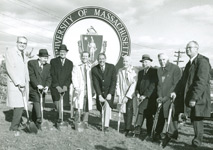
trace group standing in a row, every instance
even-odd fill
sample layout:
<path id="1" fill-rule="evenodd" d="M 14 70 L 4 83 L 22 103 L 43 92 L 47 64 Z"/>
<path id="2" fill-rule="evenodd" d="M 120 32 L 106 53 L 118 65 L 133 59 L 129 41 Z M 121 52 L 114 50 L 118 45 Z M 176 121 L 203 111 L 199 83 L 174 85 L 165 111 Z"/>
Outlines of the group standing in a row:
<path id="1" fill-rule="evenodd" d="M 139 138 L 144 120 L 146 118 L 147 138 L 150 137 L 153 131 L 153 122 L 155 113 L 158 106 L 162 107 L 159 112 L 159 116 L 154 133 L 153 140 L 161 140 L 161 146 L 165 147 L 171 139 L 178 139 L 177 121 L 179 113 L 183 113 L 190 117 L 193 124 L 195 135 L 192 141 L 192 145 L 196 147 L 200 146 L 203 138 L 203 121 L 204 117 L 210 117 L 210 69 L 211 67 L 208 58 L 198 53 L 199 46 L 196 41 L 190 41 L 186 47 L 186 53 L 190 59 L 182 73 L 179 67 L 169 62 L 168 56 L 164 53 L 158 54 L 158 59 L 160 64 L 160 68 L 153 68 L 151 65 L 152 60 L 148 54 L 143 54 L 141 61 L 143 69 L 140 71 L 131 65 L 131 60 L 129 56 L 123 56 L 123 67 L 116 72 L 115 66 L 106 62 L 106 56 L 103 52 L 98 55 L 98 65 L 92 67 L 89 60 L 91 55 L 86 51 L 81 53 L 81 64 L 74 66 L 72 62 L 66 56 L 68 49 L 63 43 L 58 49 L 59 57 L 54 58 L 47 64 L 49 54 L 46 49 L 40 49 L 37 60 L 33 60 L 27 61 L 24 51 L 27 45 L 27 37 L 17 37 L 17 50 L 6 50 L 6 67 L 8 75 L 7 81 L 8 89 L 8 96 L 7 105 L 14 108 L 10 130 L 14 131 L 18 131 L 21 121 L 22 114 L 24 109 L 23 96 L 33 102 L 32 119 L 40 130 L 41 129 L 42 117 L 40 103 L 40 92 L 44 98 L 50 88 L 53 101 L 57 111 L 57 123 L 61 123 L 63 114 L 59 113 L 61 108 L 59 101 L 61 94 L 64 94 L 64 106 L 69 105 L 70 99 L 72 100 L 75 110 L 75 122 L 81 116 L 83 122 L 88 126 L 89 111 L 92 110 L 92 98 L 96 93 L 96 105 L 101 114 L 104 119 L 104 130 L 106 133 L 109 129 L 111 116 L 111 112 L 114 102 L 114 96 L 118 97 L 119 111 L 124 114 L 125 135 L 129 136 L 132 130 L 134 132 L 134 136 Z M 174 102 L 173 114 L 171 118 L 171 122 L 168 123 L 169 109 Z M 72 94 L 74 97 L 70 98 L 70 90 L 71 83 L 74 89 Z"/>

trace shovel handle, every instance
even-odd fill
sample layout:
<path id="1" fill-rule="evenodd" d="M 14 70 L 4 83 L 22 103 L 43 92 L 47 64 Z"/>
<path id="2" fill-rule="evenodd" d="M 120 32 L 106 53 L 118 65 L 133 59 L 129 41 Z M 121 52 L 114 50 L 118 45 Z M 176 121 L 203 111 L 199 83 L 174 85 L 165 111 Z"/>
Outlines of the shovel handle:
<path id="1" fill-rule="evenodd" d="M 61 112 L 60 112 L 62 116 L 61 120 L 62 118 L 62 123 L 63 121 L 63 99 L 65 92 L 61 92 L 63 93 L 60 93 L 60 103 L 61 107 L 59 108 L 61 108 Z"/>
<path id="2" fill-rule="evenodd" d="M 24 106 L 24 107 L 26 111 L 28 121 L 29 119 L 29 115 L 27 103 L 25 94 L 25 90 L 21 90 L 19 86 L 19 89 L 21 92 Z"/>
<path id="3" fill-rule="evenodd" d="M 43 105 L 43 93 L 44 93 L 43 89 L 38 89 L 38 91 L 40 98 L 40 102 L 41 114 L 41 118 L 43 122 L 43 108 L 44 110 Z"/>
<path id="4" fill-rule="evenodd" d="M 169 130 L 169 126 L 171 122 L 172 118 L 172 110 L 173 112 L 172 108 L 173 110 L 174 100 L 176 99 L 172 98 L 171 101 L 170 107 L 169 108 L 169 112 L 167 126 L 167 131 L 166 129 L 167 133 Z"/>
<path id="5" fill-rule="evenodd" d="M 102 109 L 102 131 L 104 131 L 104 117 L 105 119 L 104 111 L 104 107 L 106 102 L 106 100 L 103 105 L 102 105 L 100 101 L 100 105 Z"/>

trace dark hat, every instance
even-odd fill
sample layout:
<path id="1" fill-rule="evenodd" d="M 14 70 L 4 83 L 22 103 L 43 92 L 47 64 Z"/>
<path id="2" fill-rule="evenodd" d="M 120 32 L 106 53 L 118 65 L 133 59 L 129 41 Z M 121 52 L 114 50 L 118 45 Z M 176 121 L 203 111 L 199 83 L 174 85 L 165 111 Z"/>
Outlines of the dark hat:
<path id="1" fill-rule="evenodd" d="M 147 60 L 153 61 L 148 54 L 144 54 L 143 56 L 142 54 L 142 60 L 140 60 L 140 62 L 144 62 L 142 61 Z"/>
<path id="2" fill-rule="evenodd" d="M 59 47 L 58 51 L 62 50 L 69 51 L 66 46 L 67 45 L 63 44 Z"/>
<path id="3" fill-rule="evenodd" d="M 40 49 L 39 52 L 38 56 L 41 57 L 46 57 L 50 56 L 48 53 L 47 49 Z"/>

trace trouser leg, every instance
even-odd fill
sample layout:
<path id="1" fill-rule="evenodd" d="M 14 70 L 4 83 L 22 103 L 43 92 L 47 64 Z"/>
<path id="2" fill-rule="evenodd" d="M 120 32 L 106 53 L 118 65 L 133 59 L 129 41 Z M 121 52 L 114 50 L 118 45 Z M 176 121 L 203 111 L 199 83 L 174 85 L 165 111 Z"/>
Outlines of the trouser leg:
<path id="1" fill-rule="evenodd" d="M 144 119 L 144 111 L 145 109 L 143 105 L 141 104 L 143 103 L 141 103 L 138 108 L 138 112 L 136 120 L 135 126 L 140 126 L 141 127 L 143 123 Z"/>
<path id="2" fill-rule="evenodd" d="M 83 112 L 83 120 L 82 118 L 83 122 L 88 122 L 89 115 L 88 102 L 88 98 L 86 95 L 84 98 Z"/>
<path id="3" fill-rule="evenodd" d="M 41 119 L 41 109 L 40 102 L 33 102 L 33 108 L 36 118 L 35 116 L 36 120 L 38 119 Z"/>
<path id="4" fill-rule="evenodd" d="M 153 118 L 152 113 L 148 112 L 150 111 L 146 109 L 144 113 L 146 119 L 146 123 L 147 133 L 148 135 L 152 135 L 151 134 L 153 123 Z"/>
<path id="5" fill-rule="evenodd" d="M 203 124 L 203 117 L 193 117 L 192 120 L 192 122 L 194 130 L 195 135 L 193 140 L 192 143 L 193 145 L 200 146 L 202 142 L 203 138 L 204 129 Z"/>
<path id="6" fill-rule="evenodd" d="M 18 130 L 19 124 L 20 126 L 21 119 L 23 112 L 24 108 L 22 107 L 18 108 L 14 108 L 13 113 L 12 122 L 11 123 L 10 130 Z"/>
<path id="7" fill-rule="evenodd" d="M 133 103 L 132 99 L 128 99 L 128 102 L 126 104 L 126 113 L 124 114 L 125 116 L 125 121 L 124 119 L 125 123 L 125 126 L 126 130 L 130 130 L 132 126 L 133 111 Z"/>
<path id="8" fill-rule="evenodd" d="M 60 120 L 62 119 L 63 112 L 62 114 L 61 109 L 62 111 L 60 101 L 54 101 L 57 112 L 57 119 L 61 119 Z"/>
<path id="9" fill-rule="evenodd" d="M 158 134 L 161 134 L 163 130 L 165 122 L 165 119 L 163 113 L 163 107 L 160 111 L 158 120 L 155 131 L 157 135 Z"/>

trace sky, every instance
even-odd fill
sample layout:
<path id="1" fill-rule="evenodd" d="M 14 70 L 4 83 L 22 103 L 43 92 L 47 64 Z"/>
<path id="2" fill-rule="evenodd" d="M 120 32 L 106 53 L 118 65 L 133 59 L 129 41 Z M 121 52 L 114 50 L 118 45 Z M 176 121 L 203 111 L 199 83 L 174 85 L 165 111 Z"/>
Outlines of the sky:
<path id="1" fill-rule="evenodd" d="M 49 52 L 52 53 L 52 45 L 54 33 L 61 20 L 68 14 L 79 7 L 92 6 L 97 6 L 105 8 L 116 14 L 123 22 L 126 26 L 131 38 L 131 55 L 133 66 L 139 66 L 141 65 L 139 61 L 143 54 L 149 54 L 153 60 L 153 66 L 159 66 L 157 58 L 157 53 L 165 53 L 169 56 L 171 63 L 178 58 L 174 56 L 176 50 L 185 51 L 186 44 L 193 39 L 198 42 L 200 46 L 199 53 L 209 57 L 212 66 L 213 64 L 213 53 L 211 52 L 213 48 L 213 0 L 134 0 L 53 0 L 1 0 L 0 11 L 0 60 L 6 48 L 11 49 L 16 46 L 16 37 L 22 35 L 26 36 L 29 40 L 28 44 L 27 51 L 33 50 L 35 57 L 39 49 L 44 48 L 48 49 Z M 184 66 L 188 61 L 186 54 L 182 54 L 180 59 L 184 61 L 179 64 L 180 67 Z"/>

